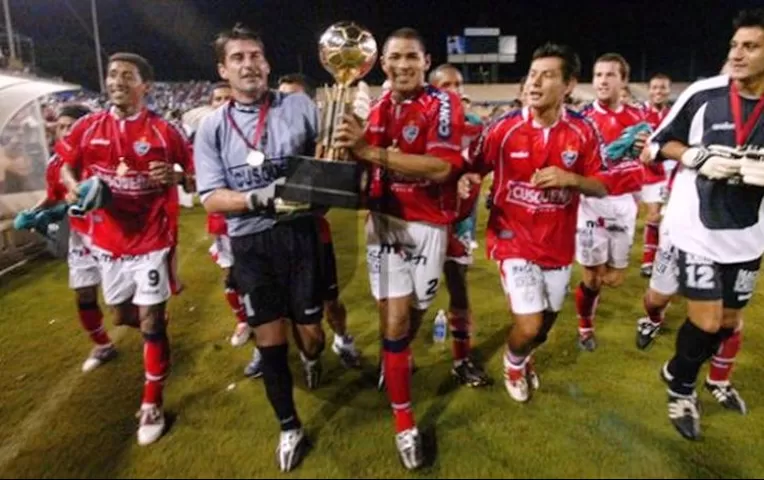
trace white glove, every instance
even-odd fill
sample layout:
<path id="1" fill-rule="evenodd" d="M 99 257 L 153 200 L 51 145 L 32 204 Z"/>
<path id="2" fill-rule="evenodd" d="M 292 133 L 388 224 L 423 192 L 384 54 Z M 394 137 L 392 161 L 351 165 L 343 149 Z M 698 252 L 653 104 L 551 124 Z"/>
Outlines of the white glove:
<path id="1" fill-rule="evenodd" d="M 363 81 L 360 81 L 357 86 L 355 96 L 353 100 L 352 107 L 353 114 L 365 122 L 369 115 L 370 110 L 371 98 L 369 91 L 369 87 L 367 83 Z"/>
<path id="2" fill-rule="evenodd" d="M 740 173 L 743 183 L 750 185 L 760 186 L 764 186 L 764 149 L 756 152 L 751 152 L 741 160 Z"/>
<path id="3" fill-rule="evenodd" d="M 741 165 L 741 157 L 739 152 L 735 148 L 719 145 L 712 145 L 708 147 L 691 147 L 681 156 L 681 162 L 689 168 L 697 170 L 702 175 L 711 179 L 722 179 L 729 178 L 739 173 Z"/>

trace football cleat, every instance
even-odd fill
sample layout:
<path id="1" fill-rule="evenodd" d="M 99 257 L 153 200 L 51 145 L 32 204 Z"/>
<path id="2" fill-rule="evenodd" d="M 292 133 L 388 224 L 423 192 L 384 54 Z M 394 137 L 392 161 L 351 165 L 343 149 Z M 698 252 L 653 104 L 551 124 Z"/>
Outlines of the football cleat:
<path id="1" fill-rule="evenodd" d="M 396 446 L 398 450 L 400 460 L 406 469 L 413 470 L 422 466 L 424 458 L 421 437 L 417 428 L 413 427 L 396 434 Z"/>
<path id="2" fill-rule="evenodd" d="M 233 347 L 240 347 L 246 344 L 253 334 L 253 329 L 245 322 L 238 322 L 235 329 L 234 333 L 231 338 L 230 342 Z"/>
<path id="3" fill-rule="evenodd" d="M 657 324 L 653 322 L 647 317 L 643 317 L 638 320 L 637 327 L 636 344 L 639 350 L 644 350 L 649 346 L 660 331 L 661 327 L 660 323 Z"/>
<path id="4" fill-rule="evenodd" d="M 143 404 L 136 415 L 139 419 L 139 427 L 137 433 L 138 444 L 144 446 L 153 443 L 159 439 L 164 432 L 165 424 L 165 419 L 164 414 L 161 408 L 154 404 Z"/>
<path id="5" fill-rule="evenodd" d="M 747 406 L 737 390 L 733 387 L 729 381 L 725 382 L 713 382 L 707 379 L 705 382 L 705 387 L 724 408 L 738 412 L 744 415 L 747 413 Z"/>
<path id="6" fill-rule="evenodd" d="M 579 333 L 578 342 L 579 349 L 590 352 L 594 352 L 597 346 L 597 343 L 593 332 L 583 334 Z"/>
<path id="7" fill-rule="evenodd" d="M 668 415 L 671 422 L 679 433 L 685 438 L 691 440 L 697 440 L 700 436 L 700 411 L 696 392 L 689 396 L 679 395 L 669 390 L 668 397 Z"/>
<path id="8" fill-rule="evenodd" d="M 106 346 L 96 346 L 91 352 L 88 358 L 83 362 L 82 371 L 85 373 L 89 372 L 99 367 L 105 363 L 113 359 L 117 356 L 117 351 L 113 345 L 110 344 Z"/>
<path id="9" fill-rule="evenodd" d="M 451 373 L 460 384 L 470 387 L 477 387 L 486 386 L 492 384 L 491 380 L 483 370 L 477 366 L 468 358 L 456 364 L 452 368 Z"/>
<path id="10" fill-rule="evenodd" d="M 308 443 L 302 428 L 290 430 L 280 432 L 279 444 L 276 451 L 278 464 L 282 472 L 289 472 L 299 465 L 306 454 L 308 449 Z"/>
<path id="11" fill-rule="evenodd" d="M 263 375 L 262 368 L 262 357 L 258 348 L 255 347 L 253 353 L 252 359 L 245 368 L 244 373 L 245 376 L 253 379 L 261 377 Z"/>
<path id="12" fill-rule="evenodd" d="M 360 354 L 355 345 L 353 336 L 347 335 L 343 336 L 335 335 L 331 350 L 340 357 L 340 361 L 345 368 L 360 368 Z"/>

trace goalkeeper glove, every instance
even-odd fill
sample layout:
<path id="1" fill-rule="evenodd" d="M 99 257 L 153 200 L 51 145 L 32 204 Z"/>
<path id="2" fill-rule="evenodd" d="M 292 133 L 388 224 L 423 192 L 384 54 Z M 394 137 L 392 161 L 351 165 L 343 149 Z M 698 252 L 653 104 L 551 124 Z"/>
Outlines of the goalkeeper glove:
<path id="1" fill-rule="evenodd" d="M 723 179 L 732 177 L 738 174 L 741 166 L 741 157 L 739 152 L 735 148 L 721 145 L 711 145 L 707 147 L 691 147 L 681 155 L 681 160 L 682 164 L 691 169 L 697 170 L 698 173 L 710 179 Z"/>
<path id="2" fill-rule="evenodd" d="M 34 226 L 35 222 L 35 218 L 37 211 L 31 209 L 27 209 L 22 211 L 18 213 L 14 219 L 13 225 L 15 230 L 31 230 Z"/>
<path id="3" fill-rule="evenodd" d="M 764 149 L 750 149 L 744 152 L 744 156 L 741 161 L 740 173 L 743 183 L 750 185 L 760 186 L 764 186 Z"/>
<path id="4" fill-rule="evenodd" d="M 368 86 L 364 81 L 360 81 L 356 89 L 356 93 L 352 103 L 352 110 L 354 115 L 364 122 L 366 121 L 369 115 L 370 111 L 371 98 Z"/>

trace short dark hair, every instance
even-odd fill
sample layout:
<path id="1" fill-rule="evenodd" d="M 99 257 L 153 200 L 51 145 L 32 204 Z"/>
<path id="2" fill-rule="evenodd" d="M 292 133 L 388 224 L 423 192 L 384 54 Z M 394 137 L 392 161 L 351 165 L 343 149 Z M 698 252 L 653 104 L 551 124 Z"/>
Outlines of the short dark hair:
<path id="1" fill-rule="evenodd" d="M 431 71 L 429 75 L 428 80 L 431 85 L 435 81 L 437 76 L 443 72 L 450 70 L 456 72 L 461 75 L 461 71 L 457 67 L 449 63 L 445 63 L 440 65 Z"/>
<path id="2" fill-rule="evenodd" d="M 214 48 L 217 60 L 220 64 L 225 63 L 226 53 L 226 47 L 229 41 L 236 40 L 250 40 L 258 43 L 264 51 L 264 44 L 261 37 L 257 32 L 240 22 L 231 29 L 225 30 L 218 34 L 214 42 Z"/>
<path id="3" fill-rule="evenodd" d="M 741 10 L 733 20 L 733 28 L 737 30 L 744 27 L 758 27 L 764 29 L 764 9 L 760 8 L 757 9 Z"/>
<path id="4" fill-rule="evenodd" d="M 315 98 L 315 89 L 312 84 L 304 74 L 298 73 L 292 73 L 281 76 L 278 80 L 278 85 L 285 84 L 296 84 L 301 86 L 306 94 L 311 98 Z"/>
<path id="5" fill-rule="evenodd" d="M 666 74 L 662 73 L 654 73 L 650 78 L 648 83 L 652 82 L 654 80 L 666 80 L 670 82 L 671 82 L 671 78 Z"/>
<path id="6" fill-rule="evenodd" d="M 153 68 L 145 58 L 138 54 L 126 52 L 118 52 L 110 56 L 108 60 L 109 64 L 113 62 L 119 61 L 131 63 L 137 67 L 142 80 L 145 82 L 153 82 L 155 78 Z"/>
<path id="7" fill-rule="evenodd" d="M 423 53 L 427 53 L 425 42 L 423 38 L 419 32 L 413 28 L 409 27 L 403 27 L 398 29 L 397 29 L 390 34 L 385 41 L 383 48 L 383 52 L 386 50 L 388 42 L 393 39 L 401 39 L 416 40 L 420 45 Z"/>
<path id="8" fill-rule="evenodd" d="M 82 104 L 76 103 L 69 103 L 61 106 L 58 112 L 58 117 L 69 117 L 74 119 L 78 119 L 92 112 L 88 107 Z"/>
<path id="9" fill-rule="evenodd" d="M 581 63 L 577 54 L 569 47 L 565 45 L 550 43 L 546 43 L 533 52 L 532 60 L 536 60 L 541 58 L 556 57 L 562 59 L 562 68 L 563 78 L 566 83 L 573 79 L 579 78 L 581 70 Z"/>
<path id="10" fill-rule="evenodd" d="M 214 84 L 213 84 L 211 89 L 209 90 L 214 93 L 214 90 L 225 88 L 230 89 L 231 87 L 228 81 L 221 81 Z"/>
<path id="11" fill-rule="evenodd" d="M 605 54 L 601 55 L 596 59 L 595 64 L 603 62 L 613 62 L 619 64 L 619 68 L 621 75 L 624 80 L 628 80 L 630 75 L 630 65 L 622 55 L 617 53 L 610 52 Z"/>

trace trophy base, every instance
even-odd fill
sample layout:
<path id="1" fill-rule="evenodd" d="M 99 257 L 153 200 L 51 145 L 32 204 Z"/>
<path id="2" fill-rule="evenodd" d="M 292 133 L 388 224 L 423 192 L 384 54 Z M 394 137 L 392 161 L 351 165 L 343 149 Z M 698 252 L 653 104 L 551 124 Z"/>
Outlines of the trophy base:
<path id="1" fill-rule="evenodd" d="M 285 201 L 281 198 L 276 198 L 274 201 L 274 211 L 278 214 L 289 214 L 302 211 L 311 210 L 311 204 L 307 203 L 301 203 L 295 202 Z"/>
<path id="2" fill-rule="evenodd" d="M 365 208 L 366 170 L 364 166 L 353 161 L 330 161 L 319 158 L 300 156 L 292 156 L 287 159 L 287 170 L 284 183 L 276 186 L 275 194 L 285 205 L 293 203 L 302 204 L 308 204 L 347 209 L 358 210 Z"/>

